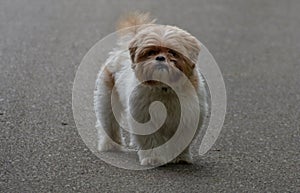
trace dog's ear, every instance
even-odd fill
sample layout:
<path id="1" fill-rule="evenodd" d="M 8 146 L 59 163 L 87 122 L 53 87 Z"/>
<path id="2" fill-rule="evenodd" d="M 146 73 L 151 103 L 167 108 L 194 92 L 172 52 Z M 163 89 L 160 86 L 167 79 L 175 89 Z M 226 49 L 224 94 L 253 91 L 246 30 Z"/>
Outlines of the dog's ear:
<path id="1" fill-rule="evenodd" d="M 193 64 L 192 68 L 194 68 L 197 63 L 199 54 L 201 49 L 200 47 L 201 47 L 200 43 L 196 38 L 192 37 L 190 37 L 188 43 L 189 57 Z"/>
<path id="2" fill-rule="evenodd" d="M 137 48 L 136 41 L 137 40 L 132 40 L 134 41 L 131 41 L 128 48 L 130 56 L 132 63 L 132 68 L 136 67 L 135 66 L 135 56 Z"/>

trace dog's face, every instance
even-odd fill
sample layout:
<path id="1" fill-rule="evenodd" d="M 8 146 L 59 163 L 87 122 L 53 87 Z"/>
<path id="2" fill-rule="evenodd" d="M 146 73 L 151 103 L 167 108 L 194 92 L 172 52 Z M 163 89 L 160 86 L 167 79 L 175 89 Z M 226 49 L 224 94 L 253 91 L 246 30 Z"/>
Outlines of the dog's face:
<path id="1" fill-rule="evenodd" d="M 193 71 L 195 67 L 200 49 L 200 44 L 195 38 L 188 33 L 176 27 L 155 25 L 150 25 L 141 30 L 134 38 L 129 45 L 129 49 L 132 62 L 132 67 L 138 80 L 145 83 L 143 84 L 156 85 L 160 83 L 152 80 L 159 80 L 162 82 L 178 82 L 183 75 L 190 79 L 193 75 Z"/>

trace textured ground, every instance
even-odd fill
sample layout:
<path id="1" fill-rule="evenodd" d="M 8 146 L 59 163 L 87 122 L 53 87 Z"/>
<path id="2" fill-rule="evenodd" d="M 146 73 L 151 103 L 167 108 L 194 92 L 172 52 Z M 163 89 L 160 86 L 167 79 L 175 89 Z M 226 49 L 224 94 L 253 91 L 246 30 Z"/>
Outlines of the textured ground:
<path id="1" fill-rule="evenodd" d="M 194 0 L 132 1 L 128 0 L 118 1 L 41 0 L 2 0 L 0 4 L 0 162 L 0 192 L 183 192 L 300 192 L 300 133 L 299 128 L 300 110 L 300 1 L 279 1 L 272 0 L 236 1 L 202 1 Z M 227 89 L 228 101 L 228 110 L 224 127 L 214 148 L 203 157 L 197 157 L 194 166 L 170 166 L 144 171 L 133 171 L 120 169 L 106 164 L 88 150 L 76 130 L 71 108 L 72 86 L 76 70 L 82 58 L 91 46 L 106 35 L 114 31 L 114 23 L 121 14 L 136 9 L 150 11 L 157 17 L 160 23 L 177 25 L 189 31 L 202 41 L 214 56 L 222 71 Z"/>

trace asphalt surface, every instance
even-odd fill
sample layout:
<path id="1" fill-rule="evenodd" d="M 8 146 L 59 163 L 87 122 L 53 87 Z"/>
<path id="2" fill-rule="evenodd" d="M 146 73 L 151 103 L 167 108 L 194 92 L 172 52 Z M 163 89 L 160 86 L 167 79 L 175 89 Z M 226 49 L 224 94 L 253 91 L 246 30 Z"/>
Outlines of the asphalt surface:
<path id="1" fill-rule="evenodd" d="M 251 1 L 203 1 L 193 0 L 133 1 L 125 0 L 121 1 L 37 0 L 2 0 L 0 4 L 0 173 L 0 192 L 300 192 L 300 112 L 300 1 L 255 0 Z M 196 156 L 194 166 L 175 165 L 142 171 L 135 171 L 120 169 L 107 164 L 93 154 L 85 145 L 77 132 L 72 114 L 72 86 L 77 68 L 86 52 L 99 40 L 114 31 L 114 24 L 120 15 L 135 9 L 151 12 L 158 19 L 159 23 L 176 25 L 191 32 L 211 51 L 219 65 L 224 77 L 227 90 L 228 104 L 226 120 L 219 139 L 212 149 L 203 157 Z"/>

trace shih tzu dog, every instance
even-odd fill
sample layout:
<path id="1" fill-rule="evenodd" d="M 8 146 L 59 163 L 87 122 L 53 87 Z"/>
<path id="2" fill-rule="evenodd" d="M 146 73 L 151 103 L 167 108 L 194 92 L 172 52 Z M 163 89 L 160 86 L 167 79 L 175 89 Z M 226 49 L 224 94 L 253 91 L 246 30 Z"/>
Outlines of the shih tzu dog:
<path id="1" fill-rule="evenodd" d="M 149 18 L 149 14 L 137 13 L 132 13 L 120 20 L 118 27 L 119 38 L 118 45 L 110 54 L 104 67 L 100 72 L 97 78 L 94 102 L 97 120 L 98 142 L 98 151 L 121 150 L 124 143 L 121 131 L 125 129 L 130 132 L 130 144 L 138 148 L 139 161 L 141 165 L 156 165 L 169 163 L 191 163 L 192 159 L 189 148 L 191 141 L 186 144 L 179 152 L 170 146 L 167 146 L 159 153 L 150 150 L 166 144 L 174 136 L 181 120 L 183 125 L 183 133 L 191 132 L 194 136 L 201 127 L 207 112 L 207 97 L 203 79 L 196 65 L 200 49 L 200 42 L 189 33 L 177 27 L 165 25 L 158 25 Z M 171 161 L 167 154 L 173 154 Z M 189 122 L 197 122 L 192 127 Z M 179 147 L 181 142 L 179 137 L 177 142 Z M 199 114 L 196 109 L 200 109 Z"/>

